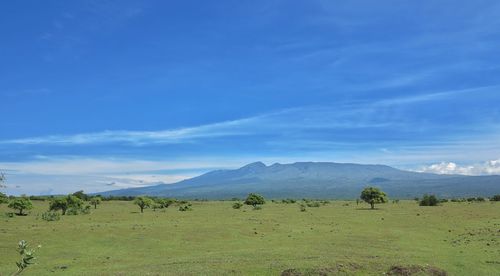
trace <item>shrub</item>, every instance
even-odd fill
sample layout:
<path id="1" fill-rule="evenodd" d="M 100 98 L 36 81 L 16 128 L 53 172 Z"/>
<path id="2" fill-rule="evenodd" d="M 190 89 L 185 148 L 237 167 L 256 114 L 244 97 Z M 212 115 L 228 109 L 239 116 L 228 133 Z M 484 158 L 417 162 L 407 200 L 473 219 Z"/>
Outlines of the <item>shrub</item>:
<path id="1" fill-rule="evenodd" d="M 179 211 L 192 211 L 192 210 L 191 206 L 193 206 L 189 203 L 185 204 L 179 206 Z"/>
<path id="2" fill-rule="evenodd" d="M 491 200 L 489 201 L 500 201 L 500 194 L 496 195 L 495 195 L 489 199 Z"/>
<path id="3" fill-rule="evenodd" d="M 41 216 L 43 220 L 48 221 L 59 221 L 61 217 L 61 215 L 59 213 L 51 211 L 43 212 Z"/>
<path id="4" fill-rule="evenodd" d="M 18 275 L 22 273 L 27 267 L 33 264 L 36 259 L 34 255 L 35 251 L 34 249 L 30 249 L 28 244 L 26 241 L 22 240 L 18 243 L 18 248 L 17 250 L 20 255 L 21 258 L 16 264 L 18 268 L 16 272 L 11 275 Z M 39 244 L 38 248 L 42 247 Z"/>
<path id="5" fill-rule="evenodd" d="M 232 208 L 235 209 L 239 209 L 244 205 L 240 202 L 235 202 L 234 204 L 233 202 Z"/>
<path id="6" fill-rule="evenodd" d="M 419 203 L 420 206 L 437 206 L 439 201 L 436 196 L 432 195 L 424 195 L 422 199 Z"/>
<path id="7" fill-rule="evenodd" d="M 306 210 L 306 205 L 302 203 L 302 204 L 299 205 L 299 209 L 301 212 L 305 212 Z"/>
<path id="8" fill-rule="evenodd" d="M 297 202 L 296 201 L 295 199 L 286 198 L 288 199 L 284 199 L 283 198 L 282 203 L 288 204 L 292 204 Z"/>
<path id="9" fill-rule="evenodd" d="M 441 203 L 445 203 L 450 201 L 447 199 L 440 199 L 439 202 Z"/>
<path id="10" fill-rule="evenodd" d="M 260 205 L 255 205 L 254 207 L 253 205 L 253 210 L 261 210 L 262 208 L 262 206 Z"/>
<path id="11" fill-rule="evenodd" d="M 307 207 L 319 207 L 321 206 L 319 202 L 314 201 L 312 202 L 308 202 L 306 203 Z"/>
<path id="12" fill-rule="evenodd" d="M 264 197 L 263 197 L 260 195 L 254 193 L 250 193 L 247 197 L 244 203 L 247 205 L 252 205 L 256 210 L 256 206 L 265 204 L 265 202 Z"/>

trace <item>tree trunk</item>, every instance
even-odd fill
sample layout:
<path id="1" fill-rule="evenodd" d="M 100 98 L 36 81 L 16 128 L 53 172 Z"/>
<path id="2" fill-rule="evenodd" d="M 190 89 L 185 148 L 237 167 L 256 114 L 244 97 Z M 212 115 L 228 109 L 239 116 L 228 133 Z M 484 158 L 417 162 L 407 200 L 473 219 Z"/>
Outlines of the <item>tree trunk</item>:
<path id="1" fill-rule="evenodd" d="M 23 214 L 23 209 L 20 209 L 19 212 L 19 214 L 17 215 L 22 216 Z"/>
<path id="2" fill-rule="evenodd" d="M 143 212 L 144 207 L 142 206 L 140 206 L 141 212 L 142 214 Z"/>
<path id="3" fill-rule="evenodd" d="M 97 207 L 97 204 L 94 204 L 94 209 L 98 208 Z"/>
<path id="4" fill-rule="evenodd" d="M 65 215 L 66 211 L 66 209 L 62 209 L 62 215 Z"/>
<path id="5" fill-rule="evenodd" d="M 371 209 L 374 209 L 374 203 L 373 202 L 369 203 L 371 204 Z"/>

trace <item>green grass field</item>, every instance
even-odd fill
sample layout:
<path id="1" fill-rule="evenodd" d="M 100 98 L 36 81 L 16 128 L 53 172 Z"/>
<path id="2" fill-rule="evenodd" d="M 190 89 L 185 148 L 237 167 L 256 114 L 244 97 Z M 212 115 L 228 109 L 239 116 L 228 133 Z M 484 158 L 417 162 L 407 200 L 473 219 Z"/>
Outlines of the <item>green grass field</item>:
<path id="1" fill-rule="evenodd" d="M 59 221 L 47 222 L 38 216 L 48 208 L 48 202 L 36 202 L 29 216 L 8 218 L 4 213 L 12 211 L 5 205 L 0 205 L 0 275 L 7 275 L 16 270 L 17 242 L 24 239 L 34 246 L 41 244 L 37 252 L 38 262 L 24 271 L 28 275 L 266 275 L 279 275 L 282 271 L 293 268 L 304 272 L 321 271 L 332 274 L 381 275 L 393 265 L 430 265 L 447 271 L 449 275 L 500 275 L 500 204 L 492 202 L 478 203 L 447 203 L 437 207 L 420 207 L 413 201 L 402 201 L 398 204 L 391 203 L 378 205 L 379 210 L 367 210 L 368 205 L 342 201 L 333 201 L 327 205 L 301 212 L 297 204 L 277 204 L 269 202 L 256 212 L 247 206 L 240 210 L 231 209 L 232 202 L 193 202 L 193 211 L 180 212 L 176 206 L 156 211 L 148 209 L 143 214 L 130 202 L 104 202 L 89 215 L 65 216 Z"/>

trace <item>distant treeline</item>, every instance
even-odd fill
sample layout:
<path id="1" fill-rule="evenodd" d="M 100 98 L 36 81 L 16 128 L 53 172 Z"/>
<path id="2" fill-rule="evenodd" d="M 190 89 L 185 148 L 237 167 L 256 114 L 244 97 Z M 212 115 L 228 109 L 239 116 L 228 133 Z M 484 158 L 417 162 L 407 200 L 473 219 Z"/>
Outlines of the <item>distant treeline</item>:
<path id="1" fill-rule="evenodd" d="M 102 201 L 131 201 L 135 200 L 138 196 L 115 196 L 89 195 L 82 192 L 84 191 L 79 191 L 71 194 L 85 201 L 89 201 L 91 198 L 98 197 L 102 199 Z M 492 201 L 500 201 L 500 195 L 494 195 L 490 198 L 480 197 L 474 197 L 452 198 L 442 198 L 438 200 L 441 202 L 483 202 L 487 200 Z M 26 197 L 34 201 L 49 201 L 55 198 L 63 197 L 65 195 L 50 195 L 42 196 L 30 195 L 32 196 L 21 195 L 21 197 Z M 293 203 L 300 199 L 288 198 L 283 199 L 274 199 L 270 201 L 273 201 L 287 203 Z M 240 201 L 240 198 L 233 197 L 229 199 L 221 199 L 221 201 Z M 154 199 L 156 198 L 161 199 L 169 199 L 165 197 L 148 196 L 149 198 Z M 210 201 L 207 199 L 200 199 L 196 198 L 190 200 L 194 201 Z M 12 195 L 7 198 L 13 199 L 17 197 Z M 416 201 L 419 201 L 419 198 L 415 198 Z M 307 201 L 309 199 L 301 199 Z"/>

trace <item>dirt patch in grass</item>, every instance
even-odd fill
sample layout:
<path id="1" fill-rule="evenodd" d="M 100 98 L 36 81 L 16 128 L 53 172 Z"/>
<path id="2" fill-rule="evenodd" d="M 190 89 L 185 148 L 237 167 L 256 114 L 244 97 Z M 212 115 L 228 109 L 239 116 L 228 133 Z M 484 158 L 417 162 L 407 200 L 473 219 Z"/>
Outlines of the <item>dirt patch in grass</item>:
<path id="1" fill-rule="evenodd" d="M 333 267 L 329 267 L 309 269 L 300 269 L 292 268 L 282 271 L 281 276 L 323 276 L 343 274 L 347 274 L 354 273 L 362 267 L 358 264 L 354 263 L 349 263 L 347 264 L 337 264 Z"/>
<path id="2" fill-rule="evenodd" d="M 440 276 L 444 276 L 448 275 L 447 272 L 439 268 L 431 266 L 410 265 L 410 266 L 395 265 L 391 267 L 387 273 L 389 275 L 406 276 L 419 275 Z"/>

